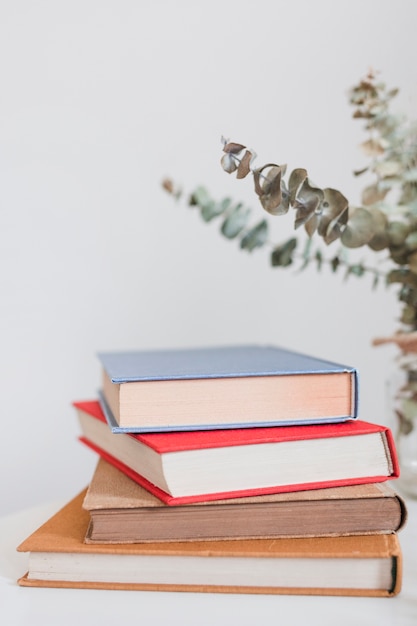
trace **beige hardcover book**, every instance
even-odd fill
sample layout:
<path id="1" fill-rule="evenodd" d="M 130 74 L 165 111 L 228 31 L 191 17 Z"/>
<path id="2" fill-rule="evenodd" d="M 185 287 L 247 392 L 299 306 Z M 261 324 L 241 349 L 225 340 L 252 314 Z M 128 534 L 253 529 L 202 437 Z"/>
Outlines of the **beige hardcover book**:
<path id="1" fill-rule="evenodd" d="M 380 483 L 224 500 L 179 506 L 168 506 L 103 459 L 99 459 L 82 506 L 90 513 L 90 522 L 85 540 L 91 543 L 129 543 L 153 541 L 174 541 L 264 538 L 292 536 L 320 536 L 396 532 L 405 524 L 406 510 L 404 502 L 388 484 Z"/>
<path id="2" fill-rule="evenodd" d="M 236 593 L 384 596 L 396 595 L 401 587 L 402 565 L 400 545 L 396 534 L 361 535 L 342 537 L 238 540 L 234 541 L 145 543 L 137 544 L 85 544 L 84 539 L 89 521 L 89 513 L 81 507 L 85 496 L 85 490 L 75 498 L 29 537 L 18 547 L 18 551 L 29 552 L 29 570 L 18 582 L 23 586 L 62 587 Z"/>

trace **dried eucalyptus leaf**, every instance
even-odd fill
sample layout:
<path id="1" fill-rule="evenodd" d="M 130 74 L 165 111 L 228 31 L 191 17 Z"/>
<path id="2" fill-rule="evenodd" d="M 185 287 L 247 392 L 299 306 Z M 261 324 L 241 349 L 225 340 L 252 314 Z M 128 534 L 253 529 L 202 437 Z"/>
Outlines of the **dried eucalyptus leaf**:
<path id="1" fill-rule="evenodd" d="M 365 273 L 365 269 L 363 265 L 361 264 L 356 264 L 349 267 L 349 274 L 352 274 L 358 277 L 361 277 Z"/>
<path id="2" fill-rule="evenodd" d="M 389 239 L 387 230 L 388 226 L 388 220 L 387 215 L 380 210 L 374 207 L 370 207 L 368 210 L 372 216 L 374 228 L 374 235 L 368 243 L 368 247 L 375 251 L 381 251 L 389 246 Z"/>
<path id="3" fill-rule="evenodd" d="M 369 112 L 361 109 L 356 109 L 353 114 L 353 118 L 358 119 L 366 119 L 371 117 L 371 116 Z"/>
<path id="4" fill-rule="evenodd" d="M 280 166 L 272 166 L 269 170 L 266 176 L 262 185 L 265 196 L 269 196 L 272 204 L 276 203 L 278 205 L 281 200 L 281 184 L 282 172 Z"/>
<path id="5" fill-rule="evenodd" d="M 400 283 L 403 285 L 408 285 L 412 287 L 417 287 L 417 276 L 409 271 L 408 269 L 402 268 L 392 270 L 387 274 L 386 281 L 388 285 L 396 283 Z"/>
<path id="6" fill-rule="evenodd" d="M 373 169 L 381 178 L 397 176 L 401 172 L 402 168 L 401 164 L 396 161 L 383 161 L 376 164 Z"/>
<path id="7" fill-rule="evenodd" d="M 387 227 L 387 232 L 391 246 L 399 247 L 403 245 L 409 233 L 409 228 L 407 224 L 395 220 L 390 222 Z"/>
<path id="8" fill-rule="evenodd" d="M 296 199 L 293 206 L 296 211 L 295 224 L 296 229 L 305 224 L 315 215 L 320 202 L 317 196 L 312 195 L 307 199 Z"/>
<path id="9" fill-rule="evenodd" d="M 299 189 L 307 177 L 307 170 L 302 168 L 297 168 L 291 172 L 288 183 L 289 194 L 290 198 L 290 204 L 292 205 L 294 202 Z"/>
<path id="10" fill-rule="evenodd" d="M 272 266 L 287 267 L 293 263 L 293 254 L 295 250 L 297 245 L 297 241 L 294 237 L 289 240 L 281 245 L 274 248 L 271 255 L 271 262 Z"/>
<path id="11" fill-rule="evenodd" d="M 335 189 L 331 188 L 325 188 L 323 191 L 322 209 L 322 213 L 326 215 L 331 220 L 340 215 L 345 211 L 348 206 L 348 201 L 346 197 L 339 191 Z"/>
<path id="12" fill-rule="evenodd" d="M 253 172 L 254 176 L 255 190 L 264 209 L 269 213 L 273 215 L 282 215 L 288 211 L 289 206 L 282 202 L 283 199 L 281 187 L 282 167 L 274 164 L 267 164 Z"/>
<path id="13" fill-rule="evenodd" d="M 231 203 L 231 198 L 225 198 L 219 203 L 212 200 L 201 207 L 201 215 L 204 221 L 207 222 L 211 221 L 214 218 L 224 213 Z"/>
<path id="14" fill-rule="evenodd" d="M 228 173 L 232 173 L 237 170 L 238 166 L 236 160 L 232 155 L 232 154 L 227 153 L 222 156 L 221 161 L 221 165 L 224 171 Z"/>
<path id="15" fill-rule="evenodd" d="M 370 249 L 374 251 L 381 251 L 389 247 L 389 241 L 386 233 L 382 232 L 380 233 L 376 233 L 367 244 Z"/>
<path id="16" fill-rule="evenodd" d="M 323 238 L 324 242 L 329 245 L 341 237 L 348 220 L 348 211 L 346 210 L 337 220 L 330 223 Z"/>
<path id="17" fill-rule="evenodd" d="M 223 222 L 221 228 L 221 232 L 226 238 L 231 239 L 235 238 L 242 230 L 246 225 L 249 218 L 250 213 L 250 209 L 242 207 L 242 204 L 238 204 L 233 210 L 226 218 Z"/>
<path id="18" fill-rule="evenodd" d="M 376 116 L 380 115 L 384 112 L 385 108 L 385 105 L 381 103 L 379 103 L 374 105 L 369 108 L 369 111 L 372 116 Z"/>
<path id="19" fill-rule="evenodd" d="M 399 125 L 400 121 L 396 115 L 386 114 L 382 116 L 373 121 L 373 126 L 377 129 L 380 135 L 390 141 L 390 135 L 393 135 L 396 131 L 396 127 Z"/>
<path id="20" fill-rule="evenodd" d="M 391 88 L 386 94 L 387 98 L 390 99 L 391 99 L 398 95 L 399 91 L 399 89 L 397 88 Z"/>
<path id="21" fill-rule="evenodd" d="M 399 300 L 414 307 L 417 305 L 417 290 L 409 285 L 402 285 L 398 295 Z"/>
<path id="22" fill-rule="evenodd" d="M 328 207 L 324 206 L 322 215 L 319 219 L 319 227 L 318 232 L 320 233 L 322 223 L 323 225 L 323 240 L 326 245 L 329 245 L 341 237 L 341 235 L 349 219 L 349 207 L 347 199 L 337 190 L 331 190 L 332 194 L 328 197 L 332 198 Z"/>
<path id="23" fill-rule="evenodd" d="M 409 205 L 415 214 L 417 211 L 416 185 L 413 183 L 404 183 L 401 191 L 402 191 L 401 195 L 399 199 L 399 205 Z"/>
<path id="24" fill-rule="evenodd" d="M 362 205 L 367 206 L 372 205 L 383 200 L 386 196 L 389 190 L 390 189 L 381 189 L 376 183 L 365 188 L 362 193 Z"/>
<path id="25" fill-rule="evenodd" d="M 373 156 L 373 157 L 382 155 L 385 151 L 385 147 L 382 142 L 375 139 L 369 139 L 361 144 L 360 146 L 365 154 L 369 156 Z"/>
<path id="26" fill-rule="evenodd" d="M 356 248 L 367 244 L 372 238 L 374 234 L 374 227 L 371 213 L 366 209 L 359 207 L 354 211 L 347 224 L 341 236 L 342 244 L 349 248 Z"/>
<path id="27" fill-rule="evenodd" d="M 323 237 L 326 244 L 329 244 L 340 237 L 342 227 L 345 226 L 348 220 L 348 200 L 340 191 L 330 188 L 323 189 L 323 197 L 320 209 L 320 213 L 318 229 L 318 234 Z"/>
<path id="28" fill-rule="evenodd" d="M 263 193 L 263 188 L 261 184 L 261 182 L 262 168 L 258 168 L 254 170 L 253 174 L 254 182 L 255 192 L 260 198 Z"/>
<path id="29" fill-rule="evenodd" d="M 249 251 L 253 251 L 255 248 L 262 247 L 266 243 L 268 236 L 268 224 L 266 220 L 264 220 L 252 228 L 245 234 L 240 243 L 240 247 Z"/>
<path id="30" fill-rule="evenodd" d="M 211 202 L 211 197 L 210 197 L 206 188 L 202 186 L 198 186 L 192 193 L 189 201 L 190 205 L 197 205 L 201 207 Z"/>
<path id="31" fill-rule="evenodd" d="M 201 215 L 203 219 L 205 222 L 209 222 L 214 216 L 215 218 L 215 210 L 216 204 L 214 200 L 213 200 L 201 207 Z"/>
<path id="32" fill-rule="evenodd" d="M 337 256 L 336 256 L 331 259 L 330 264 L 331 268 L 334 273 L 336 272 L 341 263 L 340 258 Z"/>
<path id="33" fill-rule="evenodd" d="M 247 150 L 246 151 L 238 166 L 237 171 L 237 178 L 240 179 L 244 178 L 249 174 L 251 170 L 250 168 L 251 162 L 253 158 L 253 154 L 251 151 Z"/>
<path id="34" fill-rule="evenodd" d="M 411 304 L 410 299 L 410 295 L 411 295 L 413 291 L 409 286 L 403 285 L 400 290 L 398 296 L 400 301 L 409 304 Z"/>
<path id="35" fill-rule="evenodd" d="M 315 213 L 319 211 L 324 195 L 322 190 L 314 186 L 310 185 L 308 178 L 306 178 L 299 189 L 293 205 L 296 210 L 295 227 L 296 228 L 306 223 Z"/>
<path id="36" fill-rule="evenodd" d="M 415 308 L 409 305 L 408 305 L 406 306 L 405 306 L 402 312 L 401 318 L 401 322 L 404 324 L 408 325 L 412 325 L 416 322 L 416 318 L 417 312 Z"/>
<path id="37" fill-rule="evenodd" d="M 323 256 L 320 250 L 317 250 L 316 255 L 315 253 L 315 258 L 317 265 L 317 270 L 320 271 L 321 271 L 323 263 Z"/>
<path id="38" fill-rule="evenodd" d="M 232 203 L 232 198 L 230 197 L 226 197 L 222 199 L 219 205 L 219 210 L 220 212 L 224 212 L 229 208 Z"/>
<path id="39" fill-rule="evenodd" d="M 341 237 L 342 230 L 339 227 L 337 223 L 323 238 L 323 242 L 324 241 L 326 245 L 329 245 Z"/>
<path id="40" fill-rule="evenodd" d="M 405 244 L 408 250 L 412 251 L 417 250 L 417 231 L 413 231 L 407 236 L 405 240 Z"/>
<path id="41" fill-rule="evenodd" d="M 368 166 L 358 170 L 356 170 L 353 172 L 354 176 L 359 176 L 368 171 L 369 167 L 370 166 Z"/>
<path id="42" fill-rule="evenodd" d="M 378 181 L 378 185 L 381 190 L 386 190 L 389 192 L 397 181 L 397 179 L 392 179 L 384 178 L 386 179 L 381 179 Z M 395 212 L 399 209 L 398 204 L 392 212 L 390 208 L 390 212 L 394 213 Z"/>
<path id="43" fill-rule="evenodd" d="M 241 144 L 230 142 L 229 142 L 224 145 L 223 151 L 226 153 L 237 154 L 238 154 L 245 149 L 245 146 Z"/>
<path id="44" fill-rule="evenodd" d="M 277 175 L 282 176 L 282 167 L 276 164 L 268 163 L 261 167 L 254 170 L 253 174 L 254 176 L 255 187 L 255 191 L 258 196 L 261 196 L 266 193 L 270 193 L 271 183 Z"/>
<path id="45" fill-rule="evenodd" d="M 275 216 L 279 216 L 284 215 L 288 211 L 289 205 L 277 201 L 276 196 L 271 196 L 266 194 L 260 198 L 262 206 L 268 213 Z M 279 199 L 282 200 L 282 197 Z"/>
<path id="46" fill-rule="evenodd" d="M 166 178 L 162 180 L 162 186 L 164 190 L 171 194 L 175 193 L 174 192 L 174 184 L 172 180 L 173 179 Z"/>
<path id="47" fill-rule="evenodd" d="M 390 257 L 395 264 L 402 265 L 407 265 L 409 252 L 406 246 L 404 244 L 401 246 L 389 246 Z"/>
<path id="48" fill-rule="evenodd" d="M 413 253 L 409 255 L 408 260 L 408 264 L 409 268 L 412 273 L 417 275 L 417 252 L 413 252 Z"/>
<path id="49" fill-rule="evenodd" d="M 313 236 L 317 229 L 319 224 L 319 218 L 317 214 L 313 214 L 313 216 L 305 223 L 304 227 L 306 232 L 310 238 Z"/>

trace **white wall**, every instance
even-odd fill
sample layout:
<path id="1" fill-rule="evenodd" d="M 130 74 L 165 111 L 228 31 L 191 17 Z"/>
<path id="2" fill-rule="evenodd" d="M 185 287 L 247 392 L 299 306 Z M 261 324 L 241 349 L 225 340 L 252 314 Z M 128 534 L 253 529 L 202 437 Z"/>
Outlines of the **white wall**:
<path id="1" fill-rule="evenodd" d="M 188 0 L 140 2 L 132 0 L 85 0 L 57 1 L 3 0 L 0 5 L 0 195 L 1 365 L 0 512 L 7 512 L 49 500 L 70 497 L 87 485 L 97 459 L 77 442 L 78 429 L 71 401 L 96 397 L 100 368 L 95 353 L 102 350 L 256 342 L 279 344 L 359 367 L 361 375 L 361 418 L 385 422 L 384 384 L 395 350 L 370 348 L 373 335 L 395 331 L 398 309 L 394 293 L 382 288 L 372 293 L 368 279 L 347 281 L 312 269 L 302 274 L 270 268 L 267 250 L 248 255 L 218 235 L 216 225 L 204 225 L 195 210 L 176 204 L 159 188 L 162 176 L 171 175 L 189 189 L 203 181 L 218 198 L 230 194 L 259 210 L 250 181 L 236 181 L 219 168 L 221 134 L 252 147 L 258 154 L 258 165 L 271 161 L 307 168 L 318 185 L 338 187 L 355 203 L 363 184 L 351 174 L 364 160 L 357 146 L 364 137 L 360 123 L 352 120 L 346 92 L 373 66 L 388 83 L 401 89 L 396 107 L 412 116 L 416 111 L 415 32 L 417 5 L 413 0 L 290 0 L 211 0 L 210 4 Z M 275 241 L 292 233 L 291 217 L 274 220 Z"/>

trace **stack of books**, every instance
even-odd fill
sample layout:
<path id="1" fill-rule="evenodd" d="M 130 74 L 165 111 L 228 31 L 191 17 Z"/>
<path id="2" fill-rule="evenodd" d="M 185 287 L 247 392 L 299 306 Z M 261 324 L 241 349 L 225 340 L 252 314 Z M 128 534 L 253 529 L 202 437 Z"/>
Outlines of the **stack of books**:
<path id="1" fill-rule="evenodd" d="M 25 586 L 36 586 L 250 593 L 392 596 L 400 592 L 402 556 L 397 533 L 406 521 L 406 505 L 386 481 L 398 477 L 398 462 L 390 429 L 358 419 L 358 375 L 352 368 L 275 347 L 243 346 L 233 347 L 100 354 L 103 374 L 102 390 L 96 400 L 74 403 L 79 419 L 82 442 L 98 453 L 98 464 L 88 487 L 23 542 L 18 549 L 29 553 L 29 572 L 18 582 Z"/>

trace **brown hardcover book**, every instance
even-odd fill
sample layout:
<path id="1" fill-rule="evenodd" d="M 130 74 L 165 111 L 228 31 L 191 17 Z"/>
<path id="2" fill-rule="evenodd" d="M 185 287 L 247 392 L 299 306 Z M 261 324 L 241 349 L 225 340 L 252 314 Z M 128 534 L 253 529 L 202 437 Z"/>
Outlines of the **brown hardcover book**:
<path id="1" fill-rule="evenodd" d="M 176 541 L 263 538 L 341 535 L 396 532 L 405 524 L 406 509 L 403 501 L 394 490 L 384 483 L 369 484 L 317 490 L 215 501 L 179 506 L 168 506 L 110 464 L 100 458 L 82 505 L 90 513 L 90 521 L 85 541 L 91 543 L 131 543 L 153 541 Z"/>
<path id="2" fill-rule="evenodd" d="M 21 586 L 67 587 L 86 588 L 236 593 L 385 596 L 398 594 L 401 585 L 402 563 L 400 545 L 396 534 L 365 535 L 342 537 L 279 539 L 264 539 L 208 542 L 203 541 L 129 544 L 85 544 L 84 539 L 90 516 L 82 507 L 85 491 L 75 498 L 30 536 L 18 547 L 18 551 L 29 552 L 29 572 L 18 581 Z"/>

